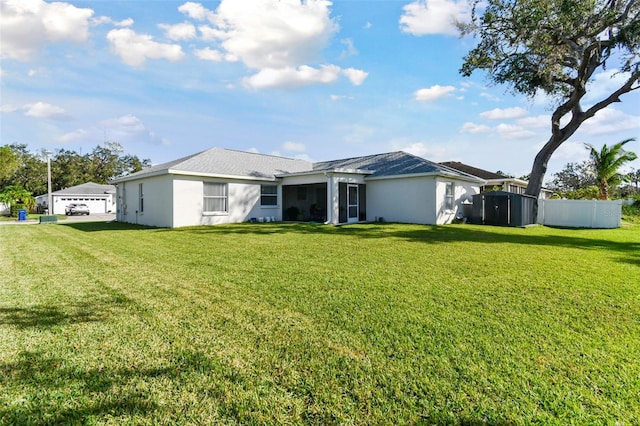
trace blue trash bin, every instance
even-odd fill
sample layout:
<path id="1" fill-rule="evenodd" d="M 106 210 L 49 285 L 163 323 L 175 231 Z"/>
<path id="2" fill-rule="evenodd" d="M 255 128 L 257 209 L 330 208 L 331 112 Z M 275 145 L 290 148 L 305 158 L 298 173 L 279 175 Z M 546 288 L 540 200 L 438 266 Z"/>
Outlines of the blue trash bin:
<path id="1" fill-rule="evenodd" d="M 18 212 L 18 221 L 26 221 L 27 219 L 27 210 L 25 209 L 19 209 Z"/>

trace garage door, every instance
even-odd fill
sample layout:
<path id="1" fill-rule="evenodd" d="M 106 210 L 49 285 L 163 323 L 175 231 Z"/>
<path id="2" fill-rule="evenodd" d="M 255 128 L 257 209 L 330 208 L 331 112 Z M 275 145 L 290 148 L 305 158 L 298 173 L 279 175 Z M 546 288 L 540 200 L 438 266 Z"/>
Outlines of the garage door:
<path id="1" fill-rule="evenodd" d="M 72 203 L 81 203 L 86 204 L 89 208 L 91 214 L 106 213 L 106 199 L 98 197 L 65 197 L 61 199 L 62 206 L 62 213 L 64 213 L 64 207 Z M 56 210 L 58 208 L 56 205 Z"/>

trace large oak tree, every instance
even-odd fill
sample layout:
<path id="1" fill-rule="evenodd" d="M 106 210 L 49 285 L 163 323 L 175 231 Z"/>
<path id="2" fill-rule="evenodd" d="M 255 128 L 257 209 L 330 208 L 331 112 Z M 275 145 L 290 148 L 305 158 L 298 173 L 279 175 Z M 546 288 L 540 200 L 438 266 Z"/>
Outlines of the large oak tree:
<path id="1" fill-rule="evenodd" d="M 621 101 L 621 95 L 640 88 L 640 0 L 471 0 L 474 5 L 471 24 L 460 24 L 461 34 L 473 34 L 479 38 L 478 45 L 465 56 L 461 73 L 467 77 L 477 70 L 484 70 L 492 83 L 508 85 L 515 92 L 532 97 L 543 92 L 555 100 L 551 121 L 551 135 L 534 159 L 526 194 L 539 196 L 549 160 L 556 149 L 573 135 L 581 124 L 612 103 Z M 606 69 L 617 71 L 619 86 L 587 107 L 583 101 L 594 75 Z"/>

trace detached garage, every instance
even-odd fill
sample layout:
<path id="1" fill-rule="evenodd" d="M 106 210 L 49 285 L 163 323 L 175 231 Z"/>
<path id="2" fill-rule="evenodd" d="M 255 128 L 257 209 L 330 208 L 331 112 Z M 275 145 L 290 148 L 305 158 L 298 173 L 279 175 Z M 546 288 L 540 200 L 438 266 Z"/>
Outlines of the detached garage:
<path id="1" fill-rule="evenodd" d="M 49 214 L 64 214 L 66 206 L 72 203 L 79 203 L 86 204 L 89 208 L 91 214 L 96 214 L 114 212 L 116 208 L 115 199 L 116 189 L 114 185 L 106 185 L 90 182 L 56 191 L 51 193 L 52 199 L 53 209 Z M 44 209 L 48 209 L 48 194 L 37 196 L 36 199 L 38 206 Z"/>

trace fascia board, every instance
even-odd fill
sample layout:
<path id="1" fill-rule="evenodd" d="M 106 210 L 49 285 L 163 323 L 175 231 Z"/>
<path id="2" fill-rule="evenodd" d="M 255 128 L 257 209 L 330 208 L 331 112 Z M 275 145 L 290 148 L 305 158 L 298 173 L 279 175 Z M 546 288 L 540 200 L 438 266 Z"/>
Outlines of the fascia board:
<path id="1" fill-rule="evenodd" d="M 403 174 L 399 175 L 379 176 L 370 177 L 364 178 L 368 181 L 377 180 L 391 179 L 395 179 L 419 177 L 444 177 L 457 180 L 478 183 L 479 185 L 483 185 L 487 182 L 485 180 L 478 178 L 461 176 L 452 174 L 448 174 L 439 172 L 427 172 L 425 173 Z"/>

